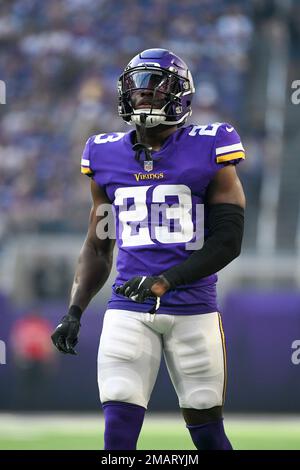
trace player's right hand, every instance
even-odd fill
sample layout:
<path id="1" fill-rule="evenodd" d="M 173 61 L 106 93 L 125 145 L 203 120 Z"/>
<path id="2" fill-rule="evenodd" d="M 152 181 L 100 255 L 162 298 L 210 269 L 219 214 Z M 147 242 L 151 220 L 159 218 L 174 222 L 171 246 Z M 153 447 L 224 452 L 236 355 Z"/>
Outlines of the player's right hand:
<path id="1" fill-rule="evenodd" d="M 78 342 L 79 329 L 81 325 L 78 319 L 75 318 L 69 314 L 64 316 L 52 335 L 51 338 L 54 345 L 59 351 L 65 354 L 69 354 L 76 355 L 77 353 L 74 348 Z"/>

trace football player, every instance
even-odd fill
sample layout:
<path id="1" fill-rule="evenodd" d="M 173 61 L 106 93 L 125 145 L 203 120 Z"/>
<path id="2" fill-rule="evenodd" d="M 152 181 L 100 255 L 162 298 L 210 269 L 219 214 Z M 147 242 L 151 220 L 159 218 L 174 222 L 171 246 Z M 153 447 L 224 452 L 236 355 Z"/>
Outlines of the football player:
<path id="1" fill-rule="evenodd" d="M 73 285 L 68 314 L 64 316 L 51 338 L 60 352 L 74 354 L 82 314 L 92 298 L 105 283 L 111 271 L 114 237 L 96 236 L 97 224 L 105 219 L 103 207 L 113 207 L 116 224 L 116 236 L 118 248 L 117 274 L 105 315 L 98 356 L 98 383 L 105 421 L 105 449 L 112 450 L 136 449 L 137 441 L 163 353 L 187 428 L 197 449 L 226 450 L 232 449 L 223 427 L 223 408 L 226 385 L 226 364 L 224 336 L 216 295 L 217 273 L 240 254 L 243 232 L 245 197 L 235 166 L 246 157 L 240 137 L 230 124 L 184 125 L 190 113 L 194 89 L 192 76 L 185 62 L 165 49 L 149 49 L 139 54 L 130 61 L 118 81 L 119 115 L 129 124 L 134 124 L 135 128 L 126 134 L 118 132 L 91 136 L 86 144 L 81 163 L 83 173 L 91 177 L 92 208 L 87 236 L 81 251 Z M 197 207 L 204 207 L 204 242 L 200 247 L 197 227 Z"/>

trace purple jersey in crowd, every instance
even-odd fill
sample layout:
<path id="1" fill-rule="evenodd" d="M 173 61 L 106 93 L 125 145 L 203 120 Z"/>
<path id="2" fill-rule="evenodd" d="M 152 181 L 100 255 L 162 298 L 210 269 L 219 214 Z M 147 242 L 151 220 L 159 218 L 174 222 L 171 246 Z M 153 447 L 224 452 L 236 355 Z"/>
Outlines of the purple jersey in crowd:
<path id="1" fill-rule="evenodd" d="M 102 134 L 90 137 L 86 144 L 81 163 L 81 172 L 91 177 L 106 193 L 114 208 L 116 224 L 116 236 L 119 250 L 117 261 L 118 275 L 112 287 L 112 295 L 107 308 L 148 312 L 155 301 L 149 299 L 143 303 L 137 303 L 121 295 L 115 294 L 115 288 L 134 276 L 142 275 L 149 276 L 157 275 L 183 261 L 197 248 L 187 249 L 187 243 L 195 240 L 195 235 L 199 230 L 196 224 L 196 205 L 205 203 L 206 190 L 217 171 L 229 163 L 236 164 L 246 157 L 239 136 L 231 125 L 224 123 L 215 123 L 208 125 L 181 127 L 169 137 L 159 151 L 153 152 L 153 164 L 136 160 L 132 141 L 135 132 Z M 161 298 L 160 308 L 157 313 L 172 314 L 199 314 L 217 311 L 216 288 L 217 275 L 215 274 L 165 293 Z"/>

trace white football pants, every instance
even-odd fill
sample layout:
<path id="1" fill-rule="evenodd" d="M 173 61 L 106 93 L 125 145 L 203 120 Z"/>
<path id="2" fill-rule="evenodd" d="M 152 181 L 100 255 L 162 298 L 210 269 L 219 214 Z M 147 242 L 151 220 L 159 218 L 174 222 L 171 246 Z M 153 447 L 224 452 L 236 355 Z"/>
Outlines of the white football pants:
<path id="1" fill-rule="evenodd" d="M 179 406 L 183 408 L 206 409 L 223 404 L 226 384 L 226 362 L 225 343 L 220 314 L 216 312 L 207 314 L 191 315 L 175 315 L 157 314 L 151 322 L 149 314 L 116 309 L 108 309 L 105 314 L 98 355 L 98 382 L 101 402 L 112 401 L 118 401 L 131 403 L 147 408 L 148 403 L 156 380 L 163 351 L 169 373 L 179 400 Z"/>

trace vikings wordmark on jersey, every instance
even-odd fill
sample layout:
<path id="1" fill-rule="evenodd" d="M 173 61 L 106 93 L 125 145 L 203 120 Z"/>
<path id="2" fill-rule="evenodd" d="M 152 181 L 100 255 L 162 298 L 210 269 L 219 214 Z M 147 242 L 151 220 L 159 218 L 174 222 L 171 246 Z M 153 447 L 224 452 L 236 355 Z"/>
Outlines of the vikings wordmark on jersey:
<path id="1" fill-rule="evenodd" d="M 102 187 L 113 205 L 116 216 L 116 229 L 118 249 L 117 268 L 118 274 L 112 289 L 112 294 L 107 308 L 146 312 L 152 304 L 151 299 L 139 304 L 115 292 L 115 288 L 134 276 L 141 275 L 147 276 L 160 275 L 163 266 L 165 270 L 185 260 L 192 252 L 186 245 L 195 238 L 196 228 L 196 206 L 205 203 L 206 192 L 209 184 L 218 170 L 228 164 L 236 164 L 245 158 L 245 152 L 239 136 L 233 127 L 226 123 L 214 123 L 209 125 L 191 125 L 179 128 L 167 139 L 160 150 L 152 153 L 153 163 L 150 167 L 145 160 L 137 161 L 132 147 L 134 132 L 102 134 L 92 136 L 87 141 L 81 161 L 81 172 L 92 177 L 98 185 Z M 186 315 L 214 312 L 219 310 L 216 299 L 216 287 L 217 275 L 214 274 L 191 284 L 169 291 L 162 296 L 158 313 L 182 314 L 182 304 Z M 155 218 L 155 225 L 151 219 L 151 209 L 156 204 L 163 204 L 166 213 L 160 218 Z"/>

